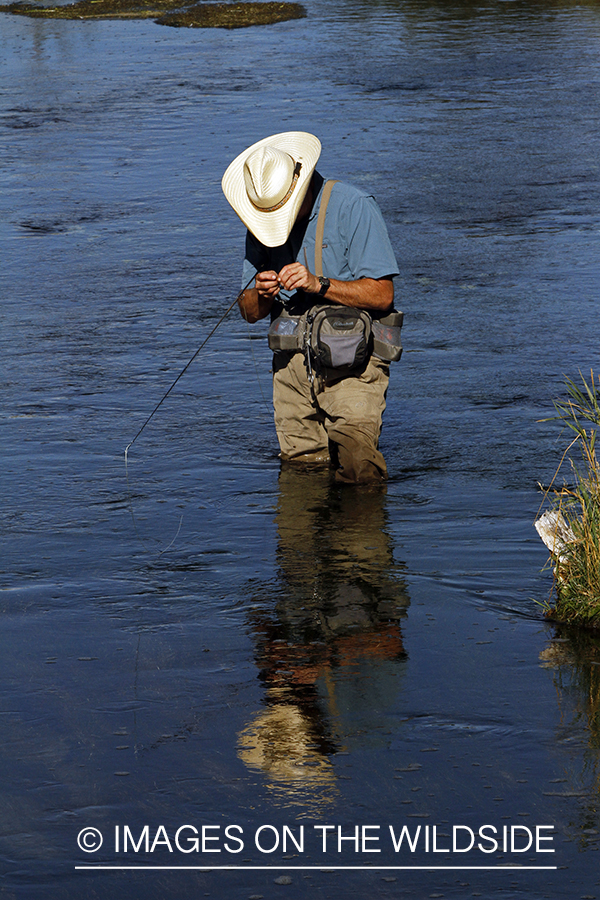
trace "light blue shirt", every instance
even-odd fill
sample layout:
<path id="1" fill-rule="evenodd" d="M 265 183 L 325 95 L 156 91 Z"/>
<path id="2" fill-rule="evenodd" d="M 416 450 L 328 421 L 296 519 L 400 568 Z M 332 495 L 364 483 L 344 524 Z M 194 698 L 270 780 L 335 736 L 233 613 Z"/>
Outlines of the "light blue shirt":
<path id="1" fill-rule="evenodd" d="M 381 212 L 374 198 L 361 189 L 342 182 L 336 182 L 333 186 L 326 214 L 322 248 L 323 274 L 330 278 L 343 281 L 352 281 L 366 277 L 376 279 L 398 275 L 398 266 Z M 295 224 L 287 242 L 279 247 L 267 248 L 248 232 L 242 282 L 245 286 L 253 275 L 262 270 L 280 271 L 284 265 L 297 261 L 307 266 L 311 272 L 315 272 L 315 244 L 317 221 L 323 190 L 323 181 L 307 223 Z M 282 289 L 273 310 L 273 315 L 279 315 L 281 304 L 293 312 L 300 312 L 315 303 L 315 296 L 299 292 L 293 295 Z"/>

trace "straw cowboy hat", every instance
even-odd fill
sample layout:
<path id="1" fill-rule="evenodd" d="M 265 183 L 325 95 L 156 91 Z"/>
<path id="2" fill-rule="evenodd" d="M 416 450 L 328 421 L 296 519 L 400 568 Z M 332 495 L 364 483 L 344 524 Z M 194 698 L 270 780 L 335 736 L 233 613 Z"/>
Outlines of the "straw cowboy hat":
<path id="1" fill-rule="evenodd" d="M 238 156 L 228 167 L 222 179 L 222 189 L 228 201 L 246 226 L 260 242 L 269 247 L 284 245 L 291 231 L 305 196 L 321 151 L 320 141 L 313 135 L 303 132 L 286 132 L 268 137 L 254 144 Z"/>

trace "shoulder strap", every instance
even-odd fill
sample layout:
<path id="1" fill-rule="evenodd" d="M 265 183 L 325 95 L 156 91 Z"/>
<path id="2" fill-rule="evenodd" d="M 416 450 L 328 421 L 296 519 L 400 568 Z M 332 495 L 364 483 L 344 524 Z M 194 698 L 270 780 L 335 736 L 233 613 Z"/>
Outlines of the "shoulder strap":
<path id="1" fill-rule="evenodd" d="M 323 275 L 322 258 L 322 251 L 325 221 L 326 212 L 333 186 L 338 181 L 334 180 L 327 180 L 324 185 L 317 222 L 315 242 L 315 274 L 319 277 Z"/>

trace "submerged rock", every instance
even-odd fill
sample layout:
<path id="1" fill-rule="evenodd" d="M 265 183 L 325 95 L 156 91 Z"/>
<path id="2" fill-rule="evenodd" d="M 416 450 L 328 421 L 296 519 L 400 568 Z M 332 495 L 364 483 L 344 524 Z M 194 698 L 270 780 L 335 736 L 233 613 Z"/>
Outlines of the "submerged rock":
<path id="1" fill-rule="evenodd" d="M 266 2 L 198 3 L 190 5 L 181 0 L 77 0 L 77 2 L 62 6 L 39 6 L 28 3 L 14 3 L 0 7 L 0 12 L 39 18 L 81 19 L 138 19 L 153 18 L 158 24 L 176 27 L 196 27 L 200 28 L 217 27 L 230 29 L 258 25 L 266 25 L 288 20 L 306 17 L 306 9 L 298 2 Z"/>
<path id="2" fill-rule="evenodd" d="M 287 2 L 240 2 L 238 3 L 198 4 L 182 11 L 166 14 L 155 20 L 158 24 L 176 27 L 218 27 L 231 29 L 259 25 L 265 25 L 288 20 L 306 17 L 306 12 L 302 4 Z"/>

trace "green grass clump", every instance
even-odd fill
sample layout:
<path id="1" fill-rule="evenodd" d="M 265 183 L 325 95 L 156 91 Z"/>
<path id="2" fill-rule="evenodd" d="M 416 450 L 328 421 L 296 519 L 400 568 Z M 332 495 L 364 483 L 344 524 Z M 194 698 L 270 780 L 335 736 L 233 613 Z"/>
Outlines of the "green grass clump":
<path id="1" fill-rule="evenodd" d="M 596 450 L 597 435 L 600 424 L 600 382 L 592 371 L 589 382 L 581 375 L 581 386 L 567 378 L 568 400 L 554 403 L 557 415 L 553 418 L 561 422 L 575 433 L 563 457 L 569 459 L 573 473 L 573 483 L 553 491 L 552 508 L 561 514 L 572 533 L 572 539 L 561 545 L 560 552 L 554 552 L 556 604 L 549 614 L 557 621 L 600 627 L 600 467 Z M 573 451 L 577 451 L 577 461 L 573 457 Z"/>

